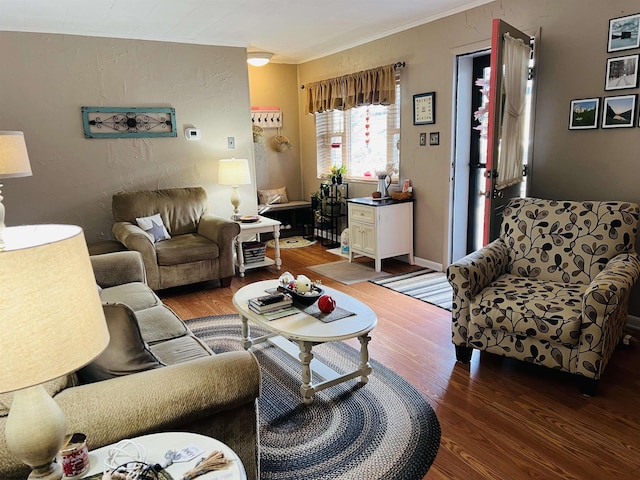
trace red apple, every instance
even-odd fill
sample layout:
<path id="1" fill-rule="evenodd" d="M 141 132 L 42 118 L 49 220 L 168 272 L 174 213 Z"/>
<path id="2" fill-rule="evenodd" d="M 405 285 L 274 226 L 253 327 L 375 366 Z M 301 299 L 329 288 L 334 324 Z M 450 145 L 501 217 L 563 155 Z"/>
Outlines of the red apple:
<path id="1" fill-rule="evenodd" d="M 327 295 L 322 295 L 318 301 L 318 306 L 321 312 L 326 314 L 330 313 L 334 310 L 336 306 L 336 302 L 331 296 Z"/>

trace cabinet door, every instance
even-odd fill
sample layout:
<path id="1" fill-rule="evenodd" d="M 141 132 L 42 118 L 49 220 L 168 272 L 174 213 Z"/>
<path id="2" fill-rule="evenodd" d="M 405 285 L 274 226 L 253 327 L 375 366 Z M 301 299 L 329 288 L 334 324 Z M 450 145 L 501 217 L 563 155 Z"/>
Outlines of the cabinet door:
<path id="1" fill-rule="evenodd" d="M 377 252 L 377 242 L 375 225 L 369 224 L 362 224 L 362 237 L 363 235 L 362 251 L 368 254 L 375 255 Z"/>
<path id="2" fill-rule="evenodd" d="M 375 227 L 371 224 L 364 224 L 355 222 L 350 225 L 350 248 L 355 252 L 367 254 L 371 255 L 375 255 L 377 249 L 376 246 Z"/>
<path id="3" fill-rule="evenodd" d="M 355 252 L 363 252 L 363 225 L 359 223 L 351 222 L 349 229 L 349 237 L 350 249 Z"/>

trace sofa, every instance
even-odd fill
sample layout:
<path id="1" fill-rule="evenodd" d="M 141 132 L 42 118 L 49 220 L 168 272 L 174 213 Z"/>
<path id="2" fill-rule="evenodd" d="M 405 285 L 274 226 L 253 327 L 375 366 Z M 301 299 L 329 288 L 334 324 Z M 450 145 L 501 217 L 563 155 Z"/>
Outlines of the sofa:
<path id="1" fill-rule="evenodd" d="M 638 226 L 639 206 L 631 202 L 577 201 L 563 201 L 526 198 L 512 201 L 505 207 L 500 238 L 448 266 L 447 276 L 453 290 L 452 323 L 452 337 L 458 361 L 469 362 L 473 348 L 579 375 L 583 395 L 596 394 L 597 383 L 622 337 L 627 320 L 630 291 L 640 275 L 640 258 L 634 249 Z"/>
<path id="2" fill-rule="evenodd" d="M 66 417 L 68 433 L 81 432 L 87 435 L 87 442 L 90 450 L 128 438 L 161 431 L 186 431 L 211 436 L 225 443 L 238 454 L 244 465 L 249 479 L 257 480 L 259 476 L 259 449 L 257 400 L 260 393 L 261 379 L 259 366 L 253 354 L 247 351 L 241 351 L 216 354 L 195 336 L 146 284 L 144 267 L 140 253 L 125 251 L 90 256 L 111 338 L 106 351 L 90 364 L 75 373 L 46 383 L 45 387 L 62 409 Z M 25 479 L 30 470 L 7 451 L 4 435 L 0 435 L 0 477 L 4 480 Z M 12 395 L 3 393 L 0 397 L 0 431 L 4 432 Z"/>
<path id="3" fill-rule="evenodd" d="M 146 190 L 115 193 L 112 198 L 112 211 L 114 222 L 112 229 L 115 239 L 124 245 L 127 249 L 140 252 L 145 265 L 148 284 L 153 290 L 157 290 L 211 280 L 220 280 L 222 286 L 229 286 L 235 271 L 233 252 L 234 240 L 241 230 L 238 223 L 207 212 L 208 204 L 206 191 L 200 187 L 188 187 L 154 190 Z"/>

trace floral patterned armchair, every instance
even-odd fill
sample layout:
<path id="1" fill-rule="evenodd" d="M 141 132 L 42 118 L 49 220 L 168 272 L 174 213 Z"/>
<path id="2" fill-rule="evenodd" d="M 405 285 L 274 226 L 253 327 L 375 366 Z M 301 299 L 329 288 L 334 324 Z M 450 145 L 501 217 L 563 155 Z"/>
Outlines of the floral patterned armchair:
<path id="1" fill-rule="evenodd" d="M 581 391 L 587 395 L 595 395 L 597 383 L 621 337 L 626 323 L 630 290 L 640 275 L 640 259 L 634 250 L 639 214 L 638 205 L 629 202 L 557 201 L 526 198 L 511 201 L 505 209 L 500 238 L 449 266 L 446 274 L 453 289 L 452 336 L 458 361 L 469 362 L 473 348 L 530 362 L 582 376 Z"/>

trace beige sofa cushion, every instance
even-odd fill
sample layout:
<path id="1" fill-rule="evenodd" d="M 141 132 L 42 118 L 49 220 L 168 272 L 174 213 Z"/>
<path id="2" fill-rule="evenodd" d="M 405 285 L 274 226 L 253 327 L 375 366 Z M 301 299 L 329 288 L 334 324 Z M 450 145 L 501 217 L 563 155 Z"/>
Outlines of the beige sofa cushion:
<path id="1" fill-rule="evenodd" d="M 208 261 L 218 258 L 220 253 L 220 249 L 218 245 L 205 237 L 197 234 L 184 234 L 156 244 L 157 263 L 161 266 L 169 266 L 195 262 L 204 260 Z"/>
<path id="2" fill-rule="evenodd" d="M 91 363 L 78 371 L 78 377 L 83 384 L 99 381 L 161 367 L 163 363 L 151 352 L 143 339 L 134 312 L 127 306 L 123 304 L 102 304 L 110 337 L 110 341 L 105 351 L 101 354 Z"/>
<path id="3" fill-rule="evenodd" d="M 157 295 L 143 283 L 139 282 L 125 283 L 127 284 L 117 285 L 112 287 L 104 288 L 100 291 L 100 297 L 103 303 L 122 303 L 130 307 L 134 312 L 163 304 Z"/>

